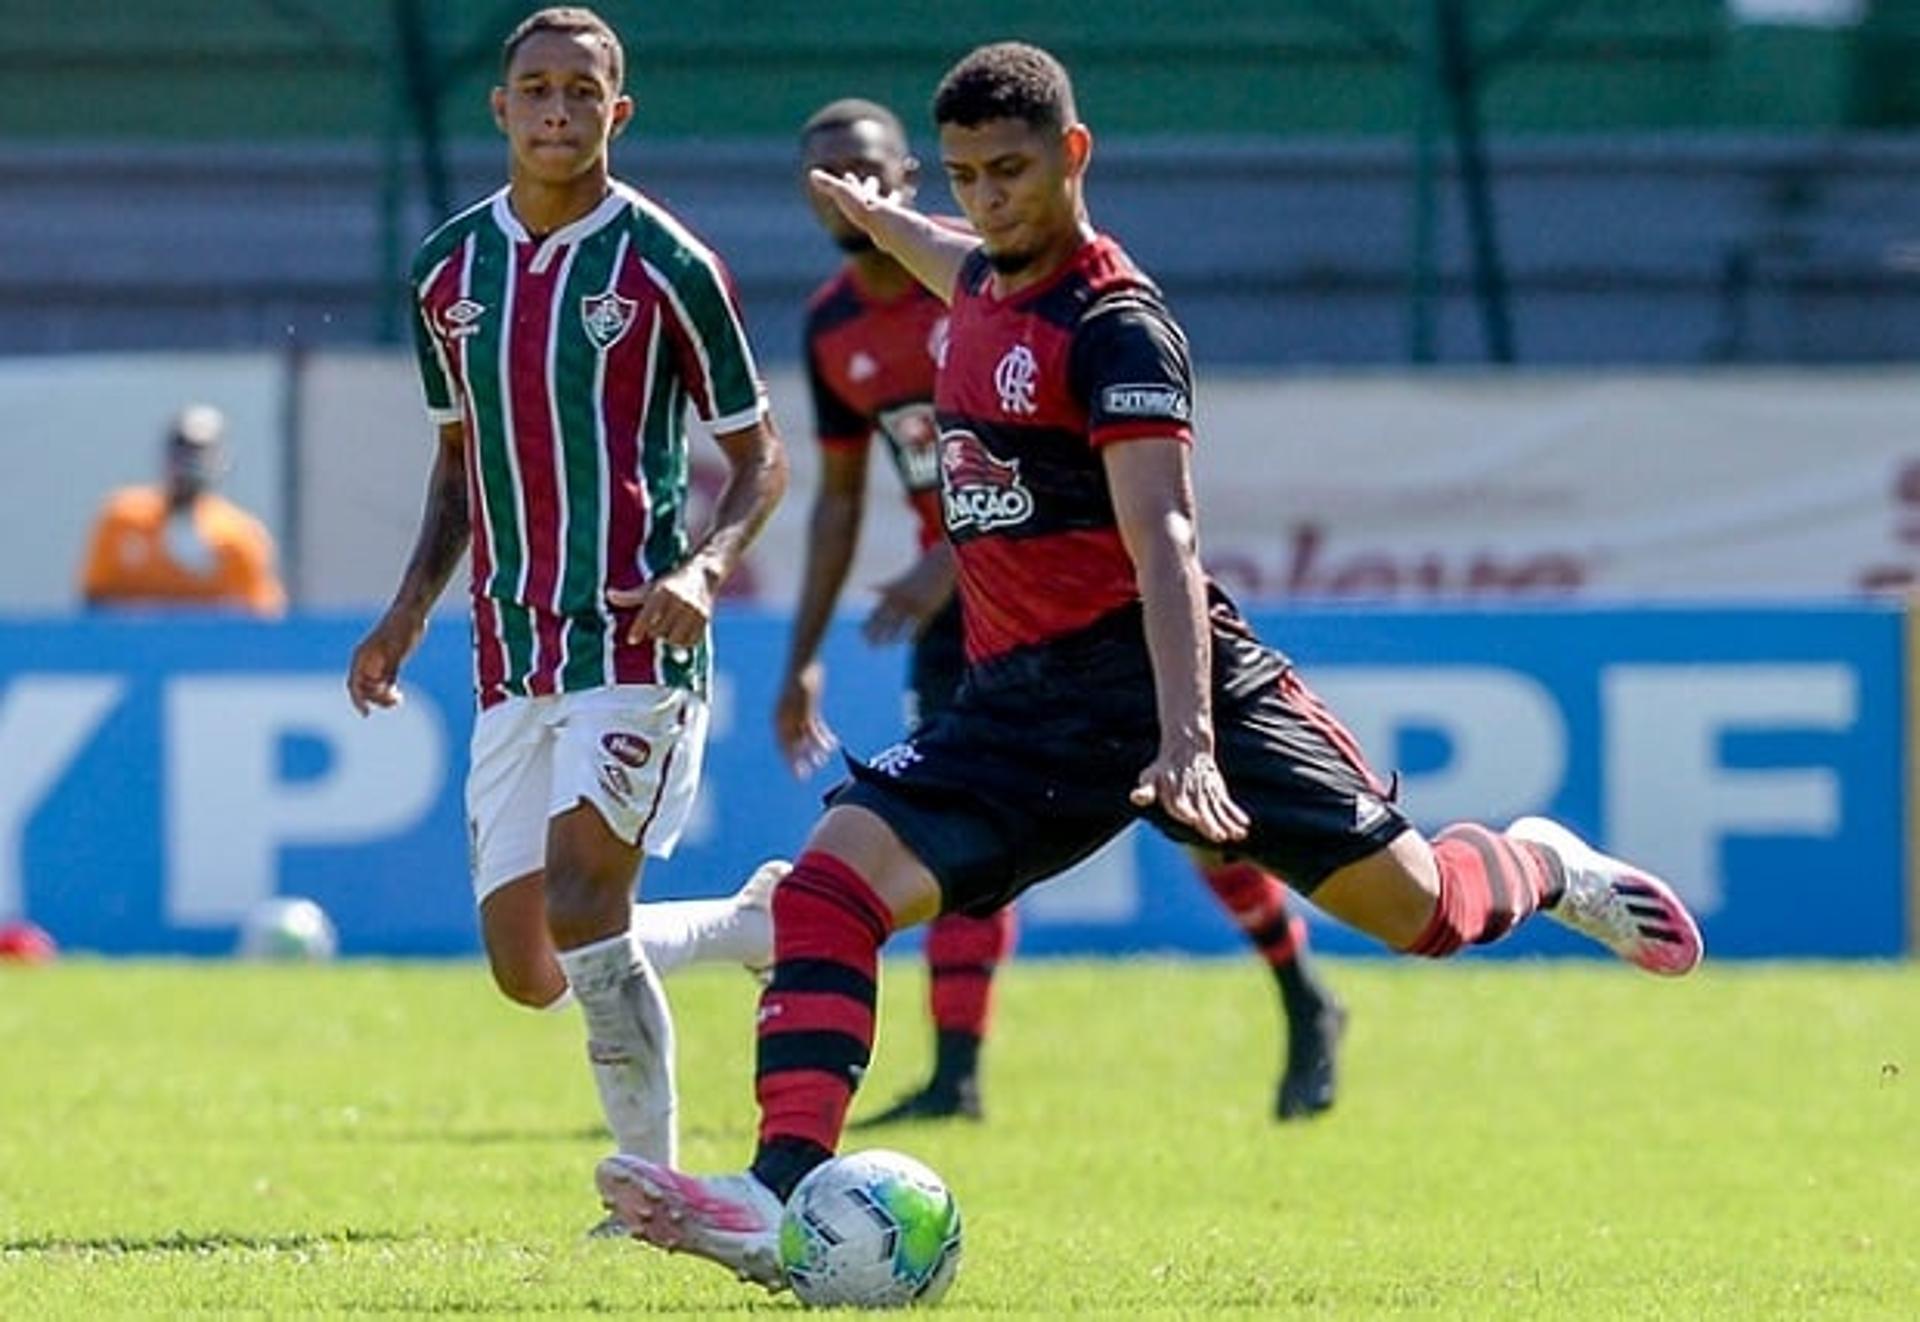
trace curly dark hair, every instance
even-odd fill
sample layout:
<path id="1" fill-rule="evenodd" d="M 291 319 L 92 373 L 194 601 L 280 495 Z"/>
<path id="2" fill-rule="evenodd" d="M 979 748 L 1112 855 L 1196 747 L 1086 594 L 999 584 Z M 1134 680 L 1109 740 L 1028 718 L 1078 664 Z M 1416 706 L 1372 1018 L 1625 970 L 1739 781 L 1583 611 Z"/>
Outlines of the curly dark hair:
<path id="1" fill-rule="evenodd" d="M 1003 42 L 979 47 L 960 60 L 943 78 L 932 101 L 935 124 L 972 128 L 994 119 L 1017 119 L 1037 128 L 1061 129 L 1077 121 L 1071 80 L 1064 66 L 1046 50 L 1025 43 Z"/>
<path id="2" fill-rule="evenodd" d="M 621 91 L 624 81 L 624 48 L 614 29 L 596 12 L 583 6 L 554 6 L 537 10 L 516 26 L 504 41 L 501 54 L 501 68 L 503 76 L 507 73 L 518 50 L 530 37 L 540 32 L 554 32 L 585 35 L 597 41 L 607 51 L 614 92 Z"/>

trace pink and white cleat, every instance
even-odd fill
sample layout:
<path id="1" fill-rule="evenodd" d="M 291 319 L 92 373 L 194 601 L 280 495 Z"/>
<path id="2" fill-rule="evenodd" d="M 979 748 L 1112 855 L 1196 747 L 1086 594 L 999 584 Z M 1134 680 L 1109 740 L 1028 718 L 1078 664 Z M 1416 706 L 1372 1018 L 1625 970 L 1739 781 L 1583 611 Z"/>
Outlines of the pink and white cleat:
<path id="1" fill-rule="evenodd" d="M 634 1238 L 670 1252 L 685 1252 L 704 1257 L 734 1272 L 739 1278 L 778 1292 L 788 1285 L 779 1257 L 778 1234 L 784 1205 L 775 1194 L 749 1173 L 696 1177 L 630 1154 L 615 1154 L 598 1163 L 595 1180 L 605 1206 Z"/>
<path id="2" fill-rule="evenodd" d="M 1653 874 L 1599 852 L 1568 829 L 1543 817 L 1524 817 L 1513 822 L 1506 834 L 1550 850 L 1563 862 L 1567 889 L 1557 906 L 1542 912 L 1548 917 L 1603 944 L 1627 962 L 1661 976 L 1682 976 L 1700 964 L 1705 948 L 1697 923 L 1672 888 Z"/>

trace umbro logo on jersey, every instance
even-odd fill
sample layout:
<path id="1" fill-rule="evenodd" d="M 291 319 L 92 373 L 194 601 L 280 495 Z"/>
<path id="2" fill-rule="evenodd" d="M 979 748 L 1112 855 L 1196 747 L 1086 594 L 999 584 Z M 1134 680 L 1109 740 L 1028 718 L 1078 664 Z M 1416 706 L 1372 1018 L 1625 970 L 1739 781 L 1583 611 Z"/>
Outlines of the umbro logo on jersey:
<path id="1" fill-rule="evenodd" d="M 1106 387 L 1101 395 L 1101 411 L 1111 417 L 1128 417 L 1148 419 L 1163 419 L 1185 423 L 1190 420 L 1191 406 L 1186 392 L 1176 387 L 1162 384 L 1120 384 Z"/>
<path id="2" fill-rule="evenodd" d="M 853 383 L 861 383 L 871 379 L 879 372 L 879 366 L 875 359 L 863 351 L 858 351 L 850 358 L 848 366 L 848 376 Z"/>
<path id="3" fill-rule="evenodd" d="M 1019 477 L 1019 460 L 1000 460 L 971 432 L 956 429 L 941 436 L 940 449 L 943 512 L 949 532 L 971 530 L 985 531 L 1023 523 L 1033 512 L 1035 502 Z"/>
<path id="4" fill-rule="evenodd" d="M 637 301 L 623 297 L 611 289 L 599 295 L 583 297 L 581 301 L 581 316 L 584 329 L 590 341 L 600 350 L 607 350 L 625 334 L 632 324 L 638 307 Z"/>
<path id="5" fill-rule="evenodd" d="M 1038 373 L 1038 363 L 1032 350 L 1024 343 L 1010 349 L 997 364 L 994 375 L 994 382 L 1004 412 L 1017 415 L 1032 415 L 1038 411 L 1035 397 Z"/>
<path id="6" fill-rule="evenodd" d="M 462 298 L 446 308 L 442 313 L 443 329 L 448 339 L 456 339 L 478 332 L 478 320 L 486 311 L 485 306 L 470 299 Z"/>

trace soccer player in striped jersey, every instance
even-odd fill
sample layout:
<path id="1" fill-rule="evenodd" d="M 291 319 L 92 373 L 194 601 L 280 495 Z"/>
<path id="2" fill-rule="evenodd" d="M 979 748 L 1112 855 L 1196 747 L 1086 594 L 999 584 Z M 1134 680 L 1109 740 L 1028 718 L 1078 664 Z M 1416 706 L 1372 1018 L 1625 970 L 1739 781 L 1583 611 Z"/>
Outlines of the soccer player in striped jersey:
<path id="1" fill-rule="evenodd" d="M 421 245 L 411 271 L 420 373 L 438 438 L 420 534 L 392 604 L 352 655 L 349 694 L 362 712 L 398 702 L 397 679 L 454 567 L 470 548 L 476 716 L 467 797 L 473 872 L 485 944 L 499 988 L 517 1002 L 550 1007 L 577 998 L 587 1023 L 589 1063 L 620 1150 L 667 1162 L 676 1150 L 673 1029 L 656 964 L 721 948 L 751 963 L 767 949 L 766 893 L 776 870 L 764 869 L 737 900 L 667 908 L 632 905 L 644 856 L 668 854 L 682 830 L 697 788 L 708 718 L 709 626 L 717 593 L 785 489 L 786 465 L 725 267 L 665 209 L 609 174 L 608 146 L 632 115 L 618 36 L 589 9 L 539 10 L 509 35 L 491 109 L 509 147 L 508 185 L 444 224 Z M 688 405 L 699 414 L 724 454 L 730 473 L 704 532 L 689 527 Z"/>
<path id="2" fill-rule="evenodd" d="M 868 455 L 874 436 L 882 440 L 918 522 L 919 555 L 908 569 L 881 586 L 863 632 L 876 644 L 910 637 L 908 727 L 945 708 L 959 684 L 966 662 L 951 551 L 942 529 L 934 390 L 937 360 L 947 333 L 947 305 L 819 194 L 813 196 L 817 218 L 846 256 L 841 270 L 815 293 L 809 305 L 804 350 L 823 467 L 809 522 L 808 554 L 788 657 L 774 716 L 776 735 L 796 774 L 808 775 L 822 766 L 836 744 L 819 705 L 826 676 L 817 652 L 848 572 L 863 521 Z M 1210 851 L 1194 851 L 1195 868 L 1272 972 L 1287 1028 L 1286 1067 L 1274 1096 L 1274 1113 L 1283 1120 L 1317 1116 L 1335 1101 L 1337 1050 L 1346 1012 L 1322 981 L 1307 954 L 1305 923 L 1290 911 L 1285 886 L 1263 868 Z M 984 916 L 943 912 L 928 930 L 929 1007 L 935 1028 L 935 1065 L 926 1084 L 859 1124 L 984 1115 L 979 1060 L 991 1017 L 993 979 L 1015 946 L 1015 909 L 1006 905 Z M 845 98 L 811 115 L 801 132 L 802 168 L 871 179 L 905 201 L 912 198 L 919 173 L 897 115 L 872 101 Z"/>
<path id="3" fill-rule="evenodd" d="M 1499 939 L 1538 914 L 1565 924 L 1649 973 L 1686 975 L 1703 956 L 1699 928 L 1671 887 L 1542 818 L 1523 818 L 1502 830 L 1461 822 L 1430 840 L 1412 826 L 1351 739 L 1281 653 L 1264 645 L 1201 567 L 1190 471 L 1192 378 L 1185 338 L 1155 286 L 1089 218 L 1082 189 L 1093 137 L 1076 116 L 1067 72 L 1044 50 L 1006 42 L 972 51 L 943 80 L 933 102 L 948 182 L 978 237 L 954 235 L 860 179 L 815 178 L 846 216 L 950 304 L 948 354 L 938 380 L 943 514 L 964 609 L 968 678 L 947 710 L 853 772 L 774 894 L 776 964 L 757 1019 L 760 1140 L 748 1170 L 700 1178 L 630 1154 L 606 1158 L 596 1173 L 603 1200 L 640 1240 L 705 1257 L 771 1289 L 784 1285 L 777 1239 L 783 1203 L 800 1178 L 832 1155 L 872 1049 L 880 946 L 893 931 L 950 911 L 983 912 L 1058 873 L 1138 818 L 1179 840 L 1227 848 L 1285 876 L 1323 909 L 1401 953 L 1438 958 Z"/>

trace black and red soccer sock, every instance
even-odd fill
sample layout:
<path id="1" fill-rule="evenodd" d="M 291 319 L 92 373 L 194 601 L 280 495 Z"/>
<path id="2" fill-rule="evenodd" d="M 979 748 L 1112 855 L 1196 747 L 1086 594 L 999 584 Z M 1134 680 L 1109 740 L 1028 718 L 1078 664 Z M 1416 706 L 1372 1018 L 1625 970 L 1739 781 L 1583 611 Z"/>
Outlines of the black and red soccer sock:
<path id="1" fill-rule="evenodd" d="M 1010 956 L 1016 933 L 1015 911 L 1010 906 L 983 918 L 960 914 L 943 915 L 930 926 L 927 939 L 930 1012 L 936 1032 L 936 1058 L 929 1091 L 953 1091 L 977 1075 L 980 1049 L 990 1025 L 994 976 L 999 965 Z"/>
<path id="2" fill-rule="evenodd" d="M 1290 1017 L 1318 1012 L 1331 998 L 1314 973 L 1307 952 L 1307 928 L 1304 920 L 1290 909 L 1286 884 L 1251 861 L 1195 864 L 1214 895 L 1273 972 Z"/>
<path id="3" fill-rule="evenodd" d="M 759 1000 L 756 1091 L 761 1113 L 759 1147 L 751 1170 L 783 1200 L 808 1170 L 831 1156 L 841 1136 L 852 1097 L 870 1060 L 874 1035 L 878 949 L 892 932 L 889 908 L 855 870 L 831 854 L 813 850 L 803 854 L 772 894 L 775 958 L 771 981 Z"/>
<path id="4" fill-rule="evenodd" d="M 1560 860 L 1549 850 L 1469 822 L 1448 827 L 1435 838 L 1432 848 L 1441 884 L 1435 912 L 1425 931 L 1408 946 L 1405 953 L 1437 958 L 1452 955 L 1466 945 L 1495 942 L 1539 909 L 1553 907 L 1564 890 L 1565 879 Z"/>

